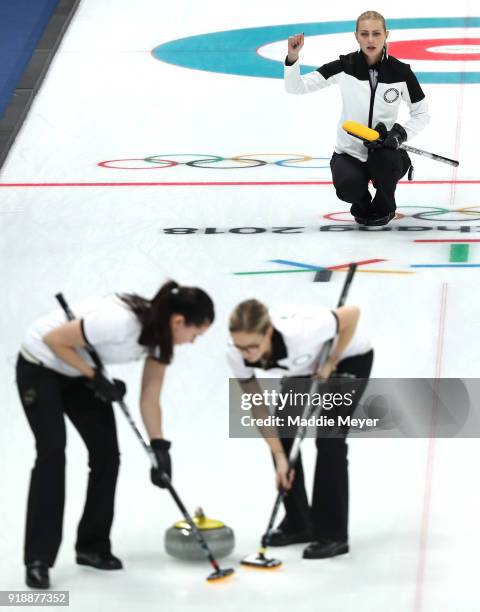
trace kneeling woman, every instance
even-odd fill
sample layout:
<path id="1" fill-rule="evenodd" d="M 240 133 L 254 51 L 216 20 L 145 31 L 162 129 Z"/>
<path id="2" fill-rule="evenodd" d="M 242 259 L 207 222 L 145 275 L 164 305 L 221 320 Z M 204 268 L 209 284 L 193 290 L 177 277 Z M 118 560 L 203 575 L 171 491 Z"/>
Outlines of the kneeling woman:
<path id="1" fill-rule="evenodd" d="M 356 22 L 355 37 L 359 45 L 358 51 L 344 55 L 302 76 L 300 71 L 299 54 L 304 44 L 304 34 L 288 37 L 288 55 L 285 62 L 284 80 L 287 93 L 304 94 L 323 89 L 335 83 L 340 87 L 343 103 L 334 152 L 330 163 L 333 181 L 338 198 L 351 204 L 350 211 L 358 224 L 373 226 L 385 225 L 394 217 L 396 208 L 395 195 L 397 183 L 408 172 L 411 179 L 413 169 L 407 152 L 400 148 L 402 143 L 418 134 L 429 122 L 428 108 L 424 93 L 410 66 L 389 55 L 387 47 L 388 32 L 384 17 L 376 11 L 366 11 L 359 16 Z M 350 136 L 341 128 L 345 120 L 353 120 L 378 130 L 381 136 L 379 140 L 363 145 L 362 141 Z M 408 106 L 410 117 L 404 125 L 397 123 L 402 100 Z M 369 180 L 376 190 L 374 197 L 369 191 Z"/>
<path id="2" fill-rule="evenodd" d="M 76 545 L 76 563 L 106 570 L 122 569 L 121 561 L 112 554 L 109 536 L 113 519 L 114 499 L 119 462 L 119 454 L 112 402 L 122 399 L 126 391 L 125 384 L 120 380 L 109 381 L 96 369 L 84 348 L 87 343 L 94 347 L 105 364 L 123 363 L 145 359 L 141 388 L 140 406 L 142 417 L 160 468 L 151 471 L 152 483 L 162 487 L 162 472 L 172 475 L 169 452 L 170 442 L 164 439 L 159 399 L 166 368 L 172 359 L 175 345 L 194 342 L 195 338 L 206 331 L 214 319 L 214 306 L 209 296 L 202 289 L 180 286 L 174 282 L 165 283 L 151 300 L 131 294 L 89 298 L 71 305 L 77 320 L 66 322 L 64 312 L 59 309 L 37 320 L 26 333 L 17 363 L 17 385 L 25 413 L 36 440 L 37 457 L 32 471 L 28 500 L 24 555 L 27 585 L 34 588 L 49 588 L 48 569 L 53 566 L 61 542 L 64 504 L 65 453 L 66 437 L 64 414 L 68 417 L 78 431 L 88 449 L 90 469 L 87 494 L 83 515 L 78 526 Z"/>
<path id="3" fill-rule="evenodd" d="M 253 298 L 239 304 L 231 314 L 229 327 L 232 340 L 227 352 L 227 357 L 234 374 L 245 392 L 254 393 L 260 391 L 256 377 L 283 376 L 282 393 L 292 384 L 289 378 L 318 376 L 326 379 L 334 372 L 353 375 L 360 379 L 355 401 L 346 416 L 352 414 L 366 386 L 373 362 L 373 350 L 367 336 L 357 327 L 360 311 L 356 306 L 345 306 L 332 310 L 311 305 L 281 306 L 271 309 Z M 317 456 L 315 471 L 312 504 L 310 508 L 306 494 L 301 456 L 296 463 L 294 473 L 288 474 L 288 455 L 294 438 L 278 437 L 277 431 L 262 432 L 271 450 L 275 462 L 277 486 L 290 490 L 284 501 L 286 513 L 284 520 L 271 535 L 270 546 L 280 546 L 297 543 L 312 542 L 303 552 L 304 558 L 325 558 L 348 552 L 348 469 L 346 436 L 349 428 L 345 427 L 334 437 L 319 436 L 316 440 Z M 325 342 L 336 337 L 330 356 L 320 369 L 317 362 Z M 310 383 L 306 377 L 304 391 L 308 390 Z"/>

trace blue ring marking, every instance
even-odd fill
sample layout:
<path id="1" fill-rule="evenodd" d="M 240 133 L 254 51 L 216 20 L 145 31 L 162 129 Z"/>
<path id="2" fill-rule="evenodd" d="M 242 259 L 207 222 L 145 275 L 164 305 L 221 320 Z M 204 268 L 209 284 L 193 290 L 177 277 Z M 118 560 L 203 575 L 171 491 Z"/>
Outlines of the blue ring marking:
<path id="1" fill-rule="evenodd" d="M 480 264 L 414 264 L 409 267 L 416 268 L 480 268 Z"/>
<path id="2" fill-rule="evenodd" d="M 336 22 L 300 23 L 258 27 L 209 33 L 180 39 L 161 44 L 152 50 L 152 55 L 159 60 L 182 67 L 226 74 L 267 78 L 283 78 L 283 62 L 262 57 L 256 52 L 259 47 L 288 38 L 292 33 L 303 32 L 308 36 L 353 32 L 355 28 L 355 21 L 334 21 Z M 436 18 L 404 18 L 386 20 L 390 29 L 456 28 L 480 27 L 480 17 L 446 17 Z M 480 83 L 480 72 L 417 72 L 416 76 L 420 82 L 432 84 L 467 84 Z M 314 70 L 319 66 L 301 66 L 301 72 L 305 73 Z"/>

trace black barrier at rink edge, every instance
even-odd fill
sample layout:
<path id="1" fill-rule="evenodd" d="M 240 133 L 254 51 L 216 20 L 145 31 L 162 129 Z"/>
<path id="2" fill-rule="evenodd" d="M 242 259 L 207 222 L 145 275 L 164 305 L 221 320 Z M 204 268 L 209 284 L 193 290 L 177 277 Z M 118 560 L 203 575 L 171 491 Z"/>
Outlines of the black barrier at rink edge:
<path id="1" fill-rule="evenodd" d="M 359 379 L 337 380 L 328 383 L 315 394 L 305 393 L 305 379 L 257 378 L 260 390 L 257 398 L 244 393 L 237 379 L 229 379 L 229 436 L 235 438 L 252 438 L 272 435 L 274 428 L 280 437 L 294 437 L 307 404 L 313 415 L 309 417 L 307 437 L 333 437 L 344 434 L 347 430 L 350 437 L 387 438 L 480 438 L 480 379 L 458 378 L 429 379 L 423 378 L 371 379 L 367 381 Z M 365 388 L 359 402 L 354 395 Z M 300 381 L 299 391 L 294 398 L 296 381 Z M 356 405 L 352 414 L 352 405 Z"/>
<path id="2" fill-rule="evenodd" d="M 81 0 L 59 0 L 58 4 L 47 25 L 40 40 L 29 61 L 0 121 L 0 169 L 6 159 L 9 151 L 27 115 L 31 105 L 44 79 L 53 58 Z"/>

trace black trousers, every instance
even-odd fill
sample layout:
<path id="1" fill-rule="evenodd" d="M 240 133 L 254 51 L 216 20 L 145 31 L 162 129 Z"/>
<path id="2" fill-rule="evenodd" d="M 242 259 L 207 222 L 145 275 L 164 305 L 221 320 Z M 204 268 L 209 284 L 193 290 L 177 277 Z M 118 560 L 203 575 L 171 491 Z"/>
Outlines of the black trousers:
<path id="1" fill-rule="evenodd" d="M 398 181 L 405 175 L 411 164 L 410 158 L 405 150 L 401 149 L 396 150 L 381 148 L 369 152 L 367 161 L 363 162 L 347 154 L 340 154 L 334 153 L 330 162 L 332 177 L 338 198 L 351 204 L 351 214 L 356 217 L 371 219 L 383 217 L 396 210 L 395 192 Z M 376 190 L 373 199 L 368 187 L 370 180 Z"/>
<path id="2" fill-rule="evenodd" d="M 292 487 L 284 499 L 284 505 L 286 513 L 282 526 L 288 531 L 298 531 L 312 527 L 315 541 L 322 538 L 340 541 L 348 541 L 348 518 L 349 496 L 347 447 L 346 438 L 349 429 L 344 426 L 340 432 L 336 432 L 334 437 L 320 437 L 316 439 L 317 456 L 315 470 L 312 503 L 310 508 L 305 487 L 304 474 L 301 455 L 299 455 L 295 468 L 295 479 Z M 356 389 L 356 398 L 348 412 L 341 416 L 352 415 L 367 385 L 373 361 L 373 350 L 365 354 L 344 359 L 337 364 L 337 372 L 354 374 L 360 380 Z M 280 438 L 287 456 L 293 444 L 293 438 Z"/>
<path id="3" fill-rule="evenodd" d="M 112 406 L 96 398 L 91 390 L 87 388 L 83 378 L 71 378 L 57 373 L 45 367 L 30 363 L 20 355 L 17 362 L 17 386 L 25 413 L 35 438 L 37 455 L 32 471 L 28 498 L 24 553 L 25 564 L 35 560 L 41 560 L 53 567 L 62 538 L 65 485 L 65 460 L 66 430 L 64 416 L 66 414 L 81 436 L 88 450 L 90 469 L 85 506 L 77 531 L 76 550 L 84 552 L 110 552 L 109 536 L 114 514 L 114 499 L 119 463 L 119 454 L 114 415 Z"/>

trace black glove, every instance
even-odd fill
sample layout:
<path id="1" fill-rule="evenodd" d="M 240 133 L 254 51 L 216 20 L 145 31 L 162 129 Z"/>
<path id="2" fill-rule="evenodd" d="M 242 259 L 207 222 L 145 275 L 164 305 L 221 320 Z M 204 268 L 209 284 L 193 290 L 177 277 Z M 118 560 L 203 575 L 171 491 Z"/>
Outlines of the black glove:
<path id="1" fill-rule="evenodd" d="M 94 393 L 96 397 L 107 403 L 118 401 L 121 401 L 124 397 L 127 391 L 125 383 L 118 379 L 113 379 L 111 381 L 105 377 L 101 370 L 95 368 L 95 374 L 93 379 L 88 379 L 86 384 Z"/>
<path id="2" fill-rule="evenodd" d="M 407 140 L 407 134 L 404 128 L 399 124 L 395 123 L 390 131 L 387 131 L 385 124 L 380 122 L 374 128 L 380 135 L 379 139 L 369 142 L 364 142 L 364 144 L 368 149 L 373 150 L 384 148 L 395 150 L 399 148 L 401 144 Z"/>
<path id="3" fill-rule="evenodd" d="M 166 488 L 166 482 L 164 478 L 164 474 L 171 480 L 172 469 L 169 451 L 171 445 L 170 441 L 163 439 L 152 439 L 150 445 L 155 455 L 158 467 L 156 469 L 152 467 L 151 470 L 151 480 L 153 484 L 161 488 Z"/>

